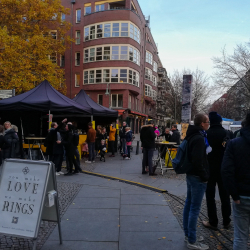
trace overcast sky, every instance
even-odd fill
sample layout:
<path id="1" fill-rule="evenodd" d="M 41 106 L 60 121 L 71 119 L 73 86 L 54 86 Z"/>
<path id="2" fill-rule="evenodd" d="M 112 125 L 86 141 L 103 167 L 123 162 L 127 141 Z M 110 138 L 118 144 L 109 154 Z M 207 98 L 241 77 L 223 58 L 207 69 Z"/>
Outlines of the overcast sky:
<path id="1" fill-rule="evenodd" d="M 236 44 L 242 43 L 250 41 L 250 31 L 249 27 L 250 21 L 250 0 L 138 0 L 143 12 L 146 16 L 150 15 L 150 22 L 151 31 L 155 40 L 158 45 L 159 54 L 163 64 L 169 74 L 173 73 L 174 69 L 181 70 L 187 68 L 194 70 L 198 67 L 210 76 L 214 71 L 211 57 L 221 55 L 221 49 L 226 45 L 227 52 L 232 53 Z"/>

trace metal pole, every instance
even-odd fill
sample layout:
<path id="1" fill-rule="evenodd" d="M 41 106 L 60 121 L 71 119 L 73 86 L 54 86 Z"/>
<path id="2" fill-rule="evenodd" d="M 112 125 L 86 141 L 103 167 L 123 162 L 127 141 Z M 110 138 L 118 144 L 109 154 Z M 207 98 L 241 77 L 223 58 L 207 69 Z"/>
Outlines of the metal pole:
<path id="1" fill-rule="evenodd" d="M 137 141 L 136 154 L 137 156 L 139 153 L 139 141 Z"/>
<path id="2" fill-rule="evenodd" d="M 91 123 L 93 120 L 93 115 L 91 115 Z"/>
<path id="3" fill-rule="evenodd" d="M 111 97 L 111 87 L 109 82 L 109 109 L 111 109 L 111 105 L 110 101 Z M 117 101 L 118 101 L 118 100 L 117 99 Z"/>
<path id="4" fill-rule="evenodd" d="M 176 122 L 176 92 L 175 94 L 175 124 Z"/>
<path id="5" fill-rule="evenodd" d="M 48 124 L 48 131 L 50 128 L 50 109 L 49 111 Z"/>

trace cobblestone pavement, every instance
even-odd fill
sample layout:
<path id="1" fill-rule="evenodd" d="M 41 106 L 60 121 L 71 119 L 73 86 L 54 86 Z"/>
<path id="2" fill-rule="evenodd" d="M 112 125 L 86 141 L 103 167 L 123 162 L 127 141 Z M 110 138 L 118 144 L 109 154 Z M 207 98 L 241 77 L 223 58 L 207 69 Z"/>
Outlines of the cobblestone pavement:
<path id="1" fill-rule="evenodd" d="M 219 221 L 218 227 L 218 231 L 210 230 L 206 228 L 202 225 L 202 221 L 204 220 L 208 220 L 207 215 L 207 211 L 206 202 L 204 199 L 203 201 L 199 218 L 197 227 L 197 235 L 199 235 L 203 236 L 205 240 L 204 243 L 208 245 L 209 245 L 211 250 L 221 249 L 222 250 L 226 249 L 231 250 L 233 249 L 233 235 L 234 229 L 233 218 L 231 217 L 232 220 L 230 229 L 228 230 L 224 229 L 222 225 L 222 216 L 220 206 L 221 208 L 221 203 L 220 201 L 216 201 L 216 205 L 218 209 L 217 213 Z M 184 196 L 173 196 L 168 194 L 164 194 L 165 199 L 167 200 L 170 207 L 172 211 L 174 216 L 176 217 L 182 227 L 183 219 L 183 210 L 186 197 Z M 250 249 L 250 240 L 249 243 L 248 249 Z"/>
<path id="2" fill-rule="evenodd" d="M 68 207 L 83 185 L 75 183 L 70 183 L 58 182 L 57 185 L 58 188 L 59 200 L 60 216 L 61 218 L 66 211 Z M 0 234 L 0 250 L 28 250 L 32 249 L 33 245 L 32 241 L 28 239 L 7 236 Z M 46 241 L 49 236 L 56 226 L 58 224 L 53 222 L 44 221 L 41 225 L 39 232 L 38 238 L 37 249 L 41 249 L 41 248 Z"/>

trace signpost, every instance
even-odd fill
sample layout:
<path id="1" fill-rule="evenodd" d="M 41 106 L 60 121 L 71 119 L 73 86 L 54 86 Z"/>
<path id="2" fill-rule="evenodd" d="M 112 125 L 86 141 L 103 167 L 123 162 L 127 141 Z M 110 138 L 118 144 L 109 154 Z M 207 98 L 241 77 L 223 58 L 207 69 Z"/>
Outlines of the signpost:
<path id="1" fill-rule="evenodd" d="M 15 89 L 11 89 L 13 90 L 0 90 L 0 99 L 4 99 L 9 98 L 15 96 Z"/>
<path id="2" fill-rule="evenodd" d="M 42 220 L 54 221 L 58 223 L 59 236 L 61 245 L 62 243 L 59 209 L 54 164 L 50 162 L 42 161 L 31 161 L 15 159 L 7 159 L 4 163 L 1 176 L 0 189 L 0 233 L 11 235 L 17 237 L 23 237 L 32 239 L 34 242 L 33 249 L 36 249 L 37 240 L 39 228 Z"/>
<path id="3" fill-rule="evenodd" d="M 182 127 L 182 134 L 181 139 L 184 139 L 186 135 L 186 133 L 188 126 L 191 121 L 191 108 L 192 90 L 192 75 L 183 75 L 183 82 L 182 101 L 182 115 L 181 119 Z"/>

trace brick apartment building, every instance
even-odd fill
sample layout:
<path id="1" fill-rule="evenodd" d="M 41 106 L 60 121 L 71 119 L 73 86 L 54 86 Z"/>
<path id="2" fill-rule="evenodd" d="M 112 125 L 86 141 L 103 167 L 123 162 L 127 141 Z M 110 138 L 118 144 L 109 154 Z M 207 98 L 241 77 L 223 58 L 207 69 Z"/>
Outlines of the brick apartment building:
<path id="1" fill-rule="evenodd" d="M 76 40 L 60 59 L 60 66 L 65 68 L 65 74 L 67 89 L 67 96 L 73 98 L 82 88 L 96 102 L 102 105 L 119 111 L 120 120 L 126 120 L 137 134 L 139 127 L 144 124 L 146 119 L 150 118 L 156 119 L 159 125 L 164 125 L 164 111 L 166 108 L 164 105 L 165 85 L 168 80 L 167 73 L 162 64 L 158 55 L 158 50 L 151 33 L 149 26 L 149 19 L 145 18 L 139 5 L 137 0 L 106 0 L 102 1 L 92 0 L 62 0 L 62 4 L 71 10 L 71 14 L 63 18 L 72 24 L 71 36 Z M 159 114 L 156 110 L 160 110 Z"/>

